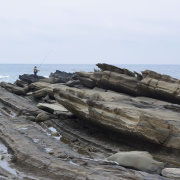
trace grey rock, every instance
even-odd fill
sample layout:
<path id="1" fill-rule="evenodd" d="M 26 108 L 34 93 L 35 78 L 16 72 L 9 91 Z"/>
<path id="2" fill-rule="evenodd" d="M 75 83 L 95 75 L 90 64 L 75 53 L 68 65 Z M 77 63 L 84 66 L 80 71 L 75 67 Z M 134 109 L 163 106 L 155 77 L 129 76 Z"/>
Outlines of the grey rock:
<path id="1" fill-rule="evenodd" d="M 36 122 L 40 122 L 45 121 L 50 119 L 50 116 L 44 113 L 39 113 L 41 114 L 38 114 L 36 118 Z"/>
<path id="2" fill-rule="evenodd" d="M 164 168 L 164 163 L 156 161 L 153 158 L 148 152 L 142 151 L 133 151 L 129 152 L 120 152 L 113 155 L 107 158 L 107 159 L 112 161 L 116 161 L 119 165 L 127 167 L 132 168 L 143 171 L 158 174 L 160 174 L 162 169 Z"/>
<path id="3" fill-rule="evenodd" d="M 161 174 L 166 177 L 174 179 L 180 179 L 180 168 L 166 168 L 162 170 Z"/>

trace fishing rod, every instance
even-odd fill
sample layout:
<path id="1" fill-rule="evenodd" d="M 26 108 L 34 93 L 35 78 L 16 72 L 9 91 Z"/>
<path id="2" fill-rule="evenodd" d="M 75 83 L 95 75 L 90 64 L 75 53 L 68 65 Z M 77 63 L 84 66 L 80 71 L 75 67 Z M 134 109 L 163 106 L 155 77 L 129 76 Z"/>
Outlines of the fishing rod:
<path id="1" fill-rule="evenodd" d="M 41 66 L 45 60 L 51 52 L 53 49 L 54 48 L 52 48 L 45 57 L 42 62 L 38 68 L 39 70 Z"/>

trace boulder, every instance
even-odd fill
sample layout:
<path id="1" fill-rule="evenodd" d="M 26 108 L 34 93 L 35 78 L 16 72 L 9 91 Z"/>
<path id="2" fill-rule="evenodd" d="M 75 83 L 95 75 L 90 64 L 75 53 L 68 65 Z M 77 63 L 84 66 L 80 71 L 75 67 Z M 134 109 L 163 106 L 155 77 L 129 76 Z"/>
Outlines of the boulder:
<path id="1" fill-rule="evenodd" d="M 180 179 L 180 168 L 166 168 L 162 170 L 161 174 L 166 177 L 174 179 Z"/>
<path id="2" fill-rule="evenodd" d="M 154 160 L 152 156 L 147 152 L 143 151 L 133 151 L 129 152 L 120 152 L 113 155 L 107 158 L 107 160 L 114 161 L 115 161 L 121 166 L 123 166 L 131 168 L 142 171 L 158 174 L 160 174 L 162 169 L 164 168 L 164 163 Z"/>
<path id="3" fill-rule="evenodd" d="M 50 116 L 44 113 L 39 113 L 41 114 L 38 114 L 36 118 L 36 122 L 40 122 L 48 120 L 50 120 Z"/>

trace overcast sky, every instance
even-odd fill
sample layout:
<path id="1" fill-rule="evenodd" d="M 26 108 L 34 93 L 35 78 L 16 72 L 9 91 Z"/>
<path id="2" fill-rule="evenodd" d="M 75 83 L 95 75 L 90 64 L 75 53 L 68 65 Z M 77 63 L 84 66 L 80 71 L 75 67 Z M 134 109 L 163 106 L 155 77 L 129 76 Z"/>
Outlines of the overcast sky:
<path id="1" fill-rule="evenodd" d="M 99 62 L 103 63 L 118 64 L 180 64 L 180 0 L 0 0 L 0 63 L 41 63 L 50 50 L 51 51 L 46 59 L 44 63 L 70 64 L 94 64 Z"/>

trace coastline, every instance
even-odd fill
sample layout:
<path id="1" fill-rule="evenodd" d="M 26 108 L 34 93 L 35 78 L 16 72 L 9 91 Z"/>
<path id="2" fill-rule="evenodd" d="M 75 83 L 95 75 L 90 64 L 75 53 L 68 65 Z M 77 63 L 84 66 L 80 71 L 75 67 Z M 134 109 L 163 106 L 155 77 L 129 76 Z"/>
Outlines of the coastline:
<path id="1" fill-rule="evenodd" d="M 29 75 L 21 75 L 15 84 L 1 82 L 0 92 L 1 110 L 0 130 L 1 136 L 1 141 L 4 142 L 12 153 L 13 159 L 11 165 L 17 166 L 21 172 L 34 175 L 37 174 L 38 178 L 57 179 L 61 178 L 66 179 L 104 179 L 104 172 L 111 179 L 128 178 L 141 179 L 147 178 L 156 179 L 168 179 L 168 175 L 162 176 L 161 170 L 165 168 L 180 168 L 180 160 L 178 156 L 180 150 L 179 137 L 180 139 L 179 122 L 180 103 L 178 87 L 180 86 L 179 81 L 180 80 L 151 71 L 144 71 L 142 74 L 107 64 L 98 64 L 99 71 L 68 73 L 61 71 L 57 71 L 51 74 L 49 78 L 40 77 L 36 79 Z M 147 151 L 154 157 L 154 161 L 148 154 L 142 155 L 137 159 L 146 167 L 137 167 L 137 164 L 125 165 L 116 159 L 116 163 L 107 159 L 117 152 Z M 143 175 L 138 171 L 146 171 Z M 147 164 L 147 157 L 150 158 Z M 125 162 L 132 162 L 130 159 Z M 131 154 L 132 158 L 134 158 L 134 154 Z M 122 154 L 118 155 L 119 159 Z"/>

